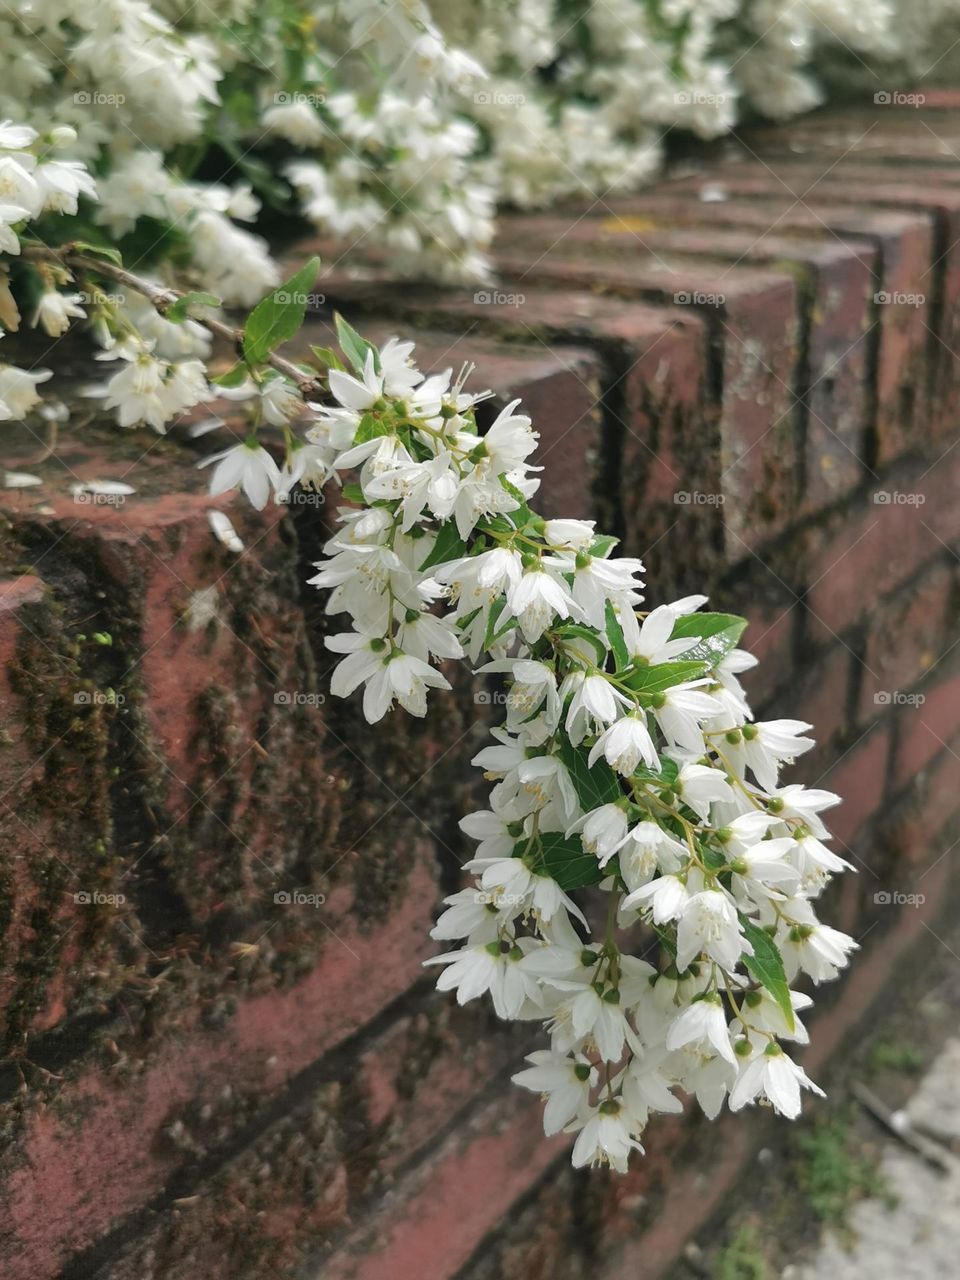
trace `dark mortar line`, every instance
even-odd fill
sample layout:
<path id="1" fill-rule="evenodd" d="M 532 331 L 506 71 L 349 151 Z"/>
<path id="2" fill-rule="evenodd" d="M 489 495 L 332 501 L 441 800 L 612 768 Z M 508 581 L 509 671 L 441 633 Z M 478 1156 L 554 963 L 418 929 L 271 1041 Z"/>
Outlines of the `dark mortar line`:
<path id="1" fill-rule="evenodd" d="M 563 1151 L 555 1157 L 517 1199 L 512 1202 L 509 1211 L 511 1218 L 516 1219 L 527 1209 L 534 1205 L 541 1192 L 562 1175 L 566 1169 L 570 1168 L 570 1151 Z M 449 1280 L 471 1280 L 470 1272 L 490 1258 L 491 1242 L 496 1243 L 496 1235 L 498 1228 L 492 1228 L 477 1245 L 463 1264 Z"/>
<path id="2" fill-rule="evenodd" d="M 928 363 L 926 393 L 928 403 L 932 406 L 935 402 L 939 379 L 939 372 L 946 358 L 955 358 L 946 346 L 947 335 L 944 331 L 946 320 L 946 279 L 949 255 L 953 250 L 948 213 L 939 209 L 931 209 L 933 229 L 932 260 L 930 269 L 933 285 L 929 303 L 929 330 L 927 337 Z"/>
<path id="3" fill-rule="evenodd" d="M 871 474 L 876 472 L 879 456 L 879 387 L 882 339 L 882 323 L 879 303 L 876 296 L 883 288 L 887 264 L 882 237 L 868 237 L 875 248 L 876 256 L 872 272 L 874 289 L 868 301 L 869 326 L 865 336 L 865 352 L 864 371 L 865 387 L 864 420 L 861 426 L 859 447 L 861 471 L 864 483 L 869 484 Z"/>
<path id="4" fill-rule="evenodd" d="M 95 1280 L 99 1270 L 114 1260 L 121 1249 L 144 1233 L 156 1216 L 170 1210 L 176 1201 L 197 1193 L 203 1185 L 260 1138 L 275 1124 L 308 1108 L 320 1087 L 348 1076 L 364 1046 L 386 1032 L 397 1021 L 407 1014 L 414 1016 L 432 990 L 432 980 L 423 977 L 354 1032 L 293 1076 L 287 1085 L 265 1102 L 248 1122 L 235 1129 L 225 1141 L 194 1163 L 173 1171 L 161 1191 L 144 1205 L 123 1217 L 119 1224 L 86 1249 L 74 1255 L 61 1269 L 58 1280 Z"/>

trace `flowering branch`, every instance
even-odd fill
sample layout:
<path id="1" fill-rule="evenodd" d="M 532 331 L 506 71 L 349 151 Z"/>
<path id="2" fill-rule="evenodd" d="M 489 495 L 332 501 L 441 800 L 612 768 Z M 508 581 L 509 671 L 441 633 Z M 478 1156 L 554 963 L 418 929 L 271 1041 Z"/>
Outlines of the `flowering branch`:
<path id="1" fill-rule="evenodd" d="M 79 296 L 60 292 L 78 271 L 122 285 L 123 297 L 95 300 L 92 316 L 108 358 L 125 362 L 106 384 L 106 400 L 123 427 L 146 422 L 158 429 L 209 393 L 203 351 L 211 333 L 228 338 L 239 355 L 235 367 L 215 380 L 220 391 L 247 404 L 248 438 L 212 458 L 211 492 L 241 487 L 255 506 L 334 479 L 347 501 L 312 584 L 330 591 L 326 612 L 348 616 L 350 627 L 325 641 L 341 657 L 330 682 L 335 696 L 362 690 L 366 721 L 377 723 L 396 703 L 418 718 L 426 714 L 429 689 L 450 687 L 437 664 L 460 658 L 506 681 L 505 719 L 474 761 L 491 785 L 488 806 L 463 818 L 461 828 L 478 843 L 471 886 L 449 897 L 432 935 L 456 947 L 426 963 L 444 966 L 437 987 L 455 991 L 461 1005 L 488 993 L 500 1018 L 541 1021 L 550 1041 L 513 1080 L 545 1096 L 544 1131 L 575 1133 L 573 1164 L 605 1163 L 624 1171 L 652 1113 L 681 1111 L 680 1092 L 693 1095 L 708 1116 L 764 1100 L 789 1118 L 800 1114 L 802 1087 L 821 1092 L 782 1047 L 808 1039 L 798 1016 L 812 1001 L 790 985 L 803 972 L 816 983 L 835 977 L 857 944 L 817 919 L 815 904 L 833 874 L 849 867 L 828 845 L 821 812 L 839 801 L 832 793 L 780 783 L 780 767 L 814 745 L 804 721 L 754 722 L 739 676 L 756 663 L 738 644 L 745 620 L 702 610 L 706 597 L 694 596 L 643 611 L 641 560 L 613 555 L 618 541 L 579 519 L 545 520 L 529 505 L 540 485 L 530 461 L 538 436 L 514 400 L 481 435 L 475 408 L 488 394 L 465 391 L 466 371 L 426 377 L 413 364 L 413 343 L 392 339 L 378 350 L 337 317 L 340 353 L 313 348 L 329 394 L 318 405 L 322 379 L 276 353 L 300 329 L 318 265 L 313 260 L 255 306 L 239 329 L 207 315 L 213 295 L 182 293 L 142 279 L 95 248 L 27 243 L 28 268 L 46 274 L 38 313 L 49 333 L 85 314 Z M 48 375 L 0 367 L 0 417 L 23 416 L 37 400 L 35 384 Z M 588 887 L 606 896 L 605 924 L 596 931 L 571 894 Z M 282 469 L 256 439 L 261 421 L 284 427 L 286 458 Z M 28 209 L 5 229 L 18 241 Z M 659 962 L 643 960 L 655 940 Z"/>

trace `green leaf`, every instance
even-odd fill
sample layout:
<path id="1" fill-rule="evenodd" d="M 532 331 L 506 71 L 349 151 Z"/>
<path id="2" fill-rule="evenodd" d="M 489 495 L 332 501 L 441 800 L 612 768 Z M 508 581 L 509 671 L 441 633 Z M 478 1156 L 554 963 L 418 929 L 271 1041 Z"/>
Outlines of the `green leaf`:
<path id="1" fill-rule="evenodd" d="M 389 427 L 371 414 L 366 414 L 362 417 L 354 436 L 353 444 L 357 445 L 365 443 L 373 439 L 389 434 Z"/>
<path id="2" fill-rule="evenodd" d="M 605 605 L 605 627 L 608 640 L 615 659 L 615 666 L 617 673 L 623 670 L 629 665 L 630 660 L 624 637 L 623 631 L 612 602 L 608 599 Z"/>
<path id="3" fill-rule="evenodd" d="M 783 1013 L 789 1031 L 794 1031 L 795 1022 L 788 984 L 780 951 L 769 934 L 753 922 L 741 915 L 740 920 L 747 940 L 753 948 L 754 954 L 750 956 L 743 956 L 743 963 L 748 971 L 771 995 Z"/>
<path id="4" fill-rule="evenodd" d="M 596 856 L 585 851 L 578 836 L 566 837 L 559 833 L 545 833 L 539 837 L 540 847 L 536 866 L 553 878 L 562 889 L 567 891 L 598 883 L 609 871 L 600 869 Z"/>
<path id="5" fill-rule="evenodd" d="M 351 483 L 343 486 L 341 493 L 344 499 L 351 502 L 363 505 L 365 503 L 365 499 L 362 488 L 359 484 Z"/>
<path id="6" fill-rule="evenodd" d="M 437 538 L 430 553 L 420 566 L 418 571 L 423 572 L 436 565 L 460 558 L 465 554 L 467 549 L 464 541 L 460 538 L 455 521 L 449 520 L 440 526 Z"/>
<path id="7" fill-rule="evenodd" d="M 575 747 L 565 736 L 561 741 L 559 754 L 571 777 L 581 807 L 588 811 L 620 799 L 623 794 L 616 774 L 602 757 L 590 768 L 588 764 L 589 750 L 583 747 Z"/>
<path id="8" fill-rule="evenodd" d="M 639 667 L 629 672 L 624 681 L 630 689 L 644 695 L 652 695 L 666 690 L 676 685 L 702 676 L 706 670 L 706 664 L 701 661 L 679 661 Z"/>
<path id="9" fill-rule="evenodd" d="M 196 306 L 219 307 L 223 301 L 214 294 L 203 292 L 189 292 L 180 296 L 163 314 L 166 319 L 175 323 L 180 323 L 190 318 L 190 306 Z"/>
<path id="10" fill-rule="evenodd" d="M 523 493 L 511 482 L 502 473 L 499 478 L 501 486 L 517 503 L 519 507 L 510 513 L 510 517 L 521 525 L 526 523 L 532 516 Z"/>
<path id="11" fill-rule="evenodd" d="M 122 267 L 123 258 L 119 250 L 115 247 L 78 240 L 70 242 L 70 247 L 75 251 L 102 257 Z"/>
<path id="12" fill-rule="evenodd" d="M 351 365 L 357 373 L 362 374 L 368 352 L 375 351 L 374 347 L 364 339 L 337 313 L 334 318 L 339 342 L 342 350 Z"/>
<path id="13" fill-rule="evenodd" d="M 739 616 L 719 613 L 692 613 L 676 619 L 671 639 L 691 637 L 691 648 L 682 655 L 685 660 L 698 659 L 704 661 L 713 669 L 736 646 L 747 624 L 747 620 Z"/>
<path id="14" fill-rule="evenodd" d="M 589 554 L 596 558 L 605 558 L 613 548 L 619 544 L 619 539 L 609 535 L 600 535 L 594 539 L 589 548 Z"/>
<path id="15" fill-rule="evenodd" d="M 500 633 L 497 629 L 497 624 L 506 604 L 505 598 L 501 595 L 493 603 L 490 610 L 483 642 L 483 650 L 489 650 L 500 636 L 513 628 L 516 624 L 515 619 L 511 617 L 508 624 Z"/>
<path id="16" fill-rule="evenodd" d="M 250 364 L 262 364 L 277 346 L 293 337 L 301 327 L 306 311 L 308 294 L 315 284 L 320 265 L 319 258 L 313 257 L 282 285 L 267 296 L 252 310 L 245 323 L 243 340 L 245 357 Z"/>
<path id="17" fill-rule="evenodd" d="M 249 370 L 243 362 L 239 362 L 226 372 L 210 380 L 216 385 L 228 388 L 233 388 L 241 385 L 248 376 Z"/>
<path id="18" fill-rule="evenodd" d="M 336 354 L 331 348 L 315 346 L 311 345 L 310 350 L 318 361 L 327 368 L 343 371 L 345 367 L 342 362 Z"/>

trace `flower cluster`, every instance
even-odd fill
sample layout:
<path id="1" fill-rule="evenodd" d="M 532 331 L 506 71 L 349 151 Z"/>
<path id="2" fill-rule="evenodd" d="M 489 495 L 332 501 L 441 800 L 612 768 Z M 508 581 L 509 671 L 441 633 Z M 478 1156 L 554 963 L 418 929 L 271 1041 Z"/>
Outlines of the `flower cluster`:
<path id="1" fill-rule="evenodd" d="M 722 135 L 746 111 L 784 119 L 817 103 L 822 91 L 813 68 L 897 64 L 935 46 L 931 34 L 956 16 L 948 0 L 634 0 L 609 0 L 576 11 L 557 0 L 443 0 L 354 0 L 346 17 L 334 0 L 256 6 L 247 0 L 191 5 L 182 0 L 16 0 L 0 15 L 0 115 L 22 119 L 44 134 L 53 118 L 74 128 L 68 157 L 86 163 L 98 179 L 101 202 L 94 210 L 72 209 L 74 238 L 118 237 L 131 260 L 170 263 L 225 300 L 248 307 L 277 281 L 265 242 L 251 228 L 264 204 L 309 220 L 352 250 L 375 249 L 401 270 L 459 279 L 483 275 L 496 204 L 541 205 L 571 193 L 627 190 L 649 176 L 659 162 L 662 130 L 682 128 L 707 138 Z M 199 179 L 210 172 L 226 174 L 230 182 Z"/>
<path id="2" fill-rule="evenodd" d="M 679 1092 L 695 1095 L 707 1115 L 764 1099 L 788 1117 L 799 1114 L 801 1088 L 817 1089 L 783 1048 L 807 1039 L 798 1016 L 811 1000 L 790 985 L 802 973 L 816 983 L 835 976 L 856 944 L 817 919 L 815 904 L 832 875 L 848 866 L 829 846 L 821 816 L 839 797 L 780 782 L 780 767 L 813 745 L 803 721 L 754 722 L 739 677 L 755 660 L 737 646 L 744 620 L 703 610 L 702 595 L 643 610 L 641 561 L 613 555 L 617 543 L 585 520 L 541 518 L 530 505 L 540 484 L 532 461 L 538 436 L 515 400 L 480 432 L 475 409 L 489 395 L 465 390 L 469 369 L 426 377 L 414 366 L 412 342 L 393 339 L 377 350 L 338 317 L 340 352 L 314 348 L 312 365 L 288 362 L 277 349 L 298 331 L 318 265 L 314 259 L 256 305 L 238 331 L 224 326 L 211 294 L 182 294 L 137 276 L 91 245 L 55 249 L 29 238 L 26 220 L 44 208 L 45 167 L 31 130 L 5 125 L 0 172 L 18 198 L 7 231 L 61 302 L 40 302 L 40 324 L 80 303 L 61 289 L 82 274 L 107 357 L 123 363 L 101 390 L 122 424 L 156 427 L 207 395 L 205 355 L 212 333 L 230 338 L 239 360 L 217 380 L 219 393 L 246 404 L 247 437 L 210 458 L 212 493 L 241 488 L 255 507 L 334 482 L 346 501 L 312 583 L 329 591 L 327 611 L 349 622 L 326 642 L 339 659 L 330 686 L 341 697 L 362 689 L 364 717 L 375 724 L 395 706 L 425 716 L 429 690 L 450 688 L 439 664 L 461 658 L 506 682 L 506 717 L 475 761 L 492 785 L 486 807 L 465 817 L 461 826 L 479 845 L 468 866 L 475 883 L 448 898 L 433 935 L 457 946 L 429 962 L 445 966 L 438 984 L 464 1003 L 487 993 L 501 1018 L 542 1021 L 551 1041 L 515 1080 L 546 1096 L 545 1131 L 576 1133 L 574 1163 L 606 1162 L 623 1170 L 652 1112 L 680 1110 Z M 44 375 L 0 368 L 0 399 L 5 417 L 28 413 Z M 226 546 L 243 550 L 226 516 L 217 510 L 210 523 Z M 265 424 L 286 442 L 280 462 L 258 435 Z M 592 888 L 589 915 L 571 894 Z M 56 187 L 89 182 L 81 168 Z M 116 296 L 96 292 L 104 280 L 120 287 Z M 597 898 L 607 904 L 599 925 L 592 917 Z"/>
<path id="3" fill-rule="evenodd" d="M 412 344 L 393 341 L 377 352 L 341 322 L 341 342 L 354 367 L 328 375 L 334 405 L 319 408 L 308 432 L 319 474 L 357 474 L 313 584 L 329 590 L 328 613 L 348 616 L 350 629 L 328 638 L 328 648 L 343 656 L 332 676 L 332 691 L 345 697 L 362 687 L 364 715 L 374 724 L 395 704 L 424 716 L 429 689 L 449 687 L 436 663 L 465 656 L 506 681 L 506 719 L 474 761 L 492 785 L 487 806 L 460 823 L 478 849 L 467 866 L 475 883 L 448 898 L 432 936 L 456 947 L 427 962 L 445 967 L 437 985 L 463 1003 L 488 994 L 500 1018 L 542 1021 L 551 1041 L 514 1080 L 545 1097 L 544 1131 L 576 1133 L 574 1165 L 605 1162 L 623 1171 L 652 1113 L 680 1111 L 680 1092 L 694 1096 L 708 1116 L 761 1101 L 792 1119 L 800 1113 L 802 1088 L 820 1092 L 784 1047 L 807 1042 L 799 1015 L 812 1001 L 790 985 L 803 973 L 816 983 L 835 977 L 856 943 L 817 919 L 815 904 L 832 875 L 849 865 L 829 847 L 821 813 L 839 801 L 833 793 L 780 783 L 780 768 L 814 745 L 800 720 L 753 721 L 739 676 L 756 662 L 736 645 L 745 623 L 730 615 L 702 612 L 702 595 L 642 612 L 641 561 L 612 555 L 616 543 L 583 520 L 543 520 L 527 505 L 538 485 L 529 461 L 537 438 L 528 418 L 510 403 L 481 436 L 462 378 L 422 377 L 411 363 Z M 597 931 L 571 894 L 592 885 L 607 904 Z"/>

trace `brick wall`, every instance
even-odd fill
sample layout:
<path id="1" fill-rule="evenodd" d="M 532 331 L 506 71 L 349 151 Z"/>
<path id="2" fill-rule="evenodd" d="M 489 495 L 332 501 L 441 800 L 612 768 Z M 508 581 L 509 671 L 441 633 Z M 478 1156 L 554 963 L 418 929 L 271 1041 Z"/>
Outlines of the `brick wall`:
<path id="1" fill-rule="evenodd" d="M 40 467 L 46 487 L 5 494 L 0 589 L 0 1014 L 3 1026 L 0 1271 L 8 1280 L 233 1280 L 322 1275 L 328 1280 L 568 1280 L 661 1276 L 691 1230 L 715 1211 L 769 1126 L 758 1115 L 710 1126 L 687 1117 L 661 1119 L 646 1158 L 626 1179 L 572 1174 L 562 1140 L 542 1140 L 538 1103 L 506 1083 L 530 1039 L 475 1005 L 459 1010 L 421 975 L 431 917 L 466 856 L 455 823 L 469 803 L 469 758 L 484 735 L 484 708 L 463 673 L 423 726 L 398 715 L 369 733 L 352 703 L 328 701 L 322 599 L 303 582 L 325 532 L 322 507 L 258 515 L 230 506 L 248 550 L 237 558 L 213 540 L 196 445 L 114 432 L 93 424 Z M 806 1065 L 822 1073 L 896 971 L 956 904 L 950 866 L 960 804 L 960 649 L 957 628 L 960 463 L 956 348 L 960 309 L 960 171 L 949 112 L 884 110 L 868 129 L 849 114 L 746 136 L 738 153 L 639 196 L 502 222 L 498 282 L 485 295 L 348 281 L 331 269 L 319 287 L 374 338 L 416 327 L 428 368 L 474 360 L 500 402 L 522 395 L 541 433 L 545 511 L 598 518 L 648 563 L 651 600 L 709 585 L 716 604 L 751 618 L 746 641 L 764 660 L 750 689 L 759 714 L 804 715 L 815 723 L 818 748 L 791 776 L 844 794 L 834 829 L 859 874 L 836 889 L 830 915 L 864 947 L 848 981 L 824 992 Z M 71 482 L 120 476 L 132 465 L 138 494 L 120 507 L 74 501 Z M 924 894 L 919 910 L 884 904 L 883 893 Z M 329 323 L 317 315 L 308 339 L 327 344 Z M 297 889 L 320 905 L 275 902 Z"/>

